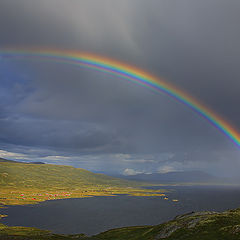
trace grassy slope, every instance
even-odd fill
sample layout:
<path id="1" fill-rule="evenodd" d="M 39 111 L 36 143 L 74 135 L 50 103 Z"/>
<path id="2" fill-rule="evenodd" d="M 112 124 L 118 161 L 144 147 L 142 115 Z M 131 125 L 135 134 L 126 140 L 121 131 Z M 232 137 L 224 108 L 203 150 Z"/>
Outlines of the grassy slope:
<path id="1" fill-rule="evenodd" d="M 86 170 L 69 166 L 42 164 L 30 164 L 4 161 L 0 161 L 0 204 L 8 205 L 17 204 L 24 204 L 35 203 L 46 200 L 55 199 L 92 196 L 100 196 L 116 194 L 149 195 L 158 195 L 162 191 L 157 191 L 140 189 L 141 184 L 136 182 L 118 179 L 101 174 L 96 174 Z"/>
<path id="2" fill-rule="evenodd" d="M 135 227 L 128 228 L 124 228 L 112 230 L 102 233 L 97 236 L 99 240 L 106 240 L 110 239 L 119 240 L 152 240 L 156 239 L 175 240 L 217 240 L 221 239 L 228 240 L 235 240 L 240 239 L 240 209 L 235 209 L 237 210 L 227 211 L 223 213 L 198 213 L 181 216 L 167 223 L 155 226 Z"/>
<path id="3" fill-rule="evenodd" d="M 105 175 L 92 173 L 88 171 L 67 166 L 27 164 L 5 161 L 0 161 L 0 201 L 3 204 L 17 204 L 34 203 L 50 199 L 76 197 L 81 197 L 95 195 L 108 195 L 118 193 L 127 193 L 135 195 L 159 194 L 154 192 L 145 192 L 145 190 L 138 189 L 139 185 L 136 183 L 113 178 Z M 229 240 L 235 240 L 240 239 L 240 209 L 220 213 L 198 213 L 181 216 L 167 223 L 155 226 L 132 227 L 115 229 L 105 232 L 89 238 L 79 235 L 70 236 L 53 234 L 49 232 L 33 228 L 17 227 L 8 227 L 0 224 L 0 239 L 16 239 L 20 240 L 27 239 L 43 240 L 48 239 L 64 239 L 68 240 L 72 239 L 121 240 L 152 240 L 156 239 L 175 240 L 216 240 L 220 239 Z M 24 193 L 24 196 L 19 196 Z"/>
<path id="4" fill-rule="evenodd" d="M 55 165 L 45 164 L 41 165 L 20 163 L 0 162 L 0 183 L 1 187 L 7 187 L 10 185 L 17 188 L 22 187 L 30 188 L 33 187 L 44 189 L 47 188 L 66 188 L 70 189 L 82 186 L 91 186 L 96 184 L 101 185 L 108 185 L 110 186 L 115 185 L 122 186 L 130 183 L 130 182 L 119 180 L 121 179 L 112 178 L 102 174 L 96 174 L 86 170 L 72 167 L 70 166 Z"/>
<path id="5" fill-rule="evenodd" d="M 155 226 L 131 227 L 110 230 L 92 237 L 87 237 L 83 235 L 56 235 L 49 232 L 33 228 L 13 227 L 8 227 L 0 224 L 0 239 L 14 239 L 18 240 L 27 239 L 37 239 L 41 240 L 50 239 L 64 239 L 68 240 L 72 239 L 113 240 L 156 240 L 160 239 L 171 240 L 217 240 L 221 239 L 228 240 L 240 240 L 240 209 L 235 210 L 228 211 L 221 213 L 212 213 L 208 212 L 204 213 L 198 213 L 183 215 L 178 217 L 173 220 L 163 224 Z"/>
<path id="6" fill-rule="evenodd" d="M 0 224 L 0 239 L 3 240 L 14 240 L 12 239 L 21 240 L 61 240 L 80 239 L 86 239 L 84 234 L 74 235 L 69 235 L 67 236 L 56 234 L 51 233 L 50 231 L 42 230 L 36 228 L 16 227 L 8 227 L 2 224 Z"/>

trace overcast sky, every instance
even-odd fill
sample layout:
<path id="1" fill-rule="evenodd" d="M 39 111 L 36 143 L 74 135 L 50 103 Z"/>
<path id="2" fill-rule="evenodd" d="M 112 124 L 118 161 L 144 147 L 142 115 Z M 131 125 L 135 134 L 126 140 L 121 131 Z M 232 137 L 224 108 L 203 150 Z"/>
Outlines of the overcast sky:
<path id="1" fill-rule="evenodd" d="M 200 169 L 214 174 L 222 174 L 226 175 L 237 174 L 240 166 L 240 156 L 239 151 L 228 138 L 189 108 L 163 94 L 156 94 L 139 86 L 120 80 L 116 77 L 78 67 L 34 60 L 14 60 L 1 57 L 0 65 L 0 156 L 10 159 L 20 159 L 30 161 L 40 160 L 48 163 L 69 164 L 99 172 L 132 174 L 140 172 L 162 172 Z M 146 71 L 163 78 L 181 88 L 223 117 L 240 131 L 240 112 L 239 108 L 240 90 L 240 37 L 239 22 L 240 0 L 234 0 L 123 0 L 119 1 L 105 0 L 0 0 L 0 48 L 13 47 L 40 47 L 77 50 L 113 58 L 138 67 Z"/>

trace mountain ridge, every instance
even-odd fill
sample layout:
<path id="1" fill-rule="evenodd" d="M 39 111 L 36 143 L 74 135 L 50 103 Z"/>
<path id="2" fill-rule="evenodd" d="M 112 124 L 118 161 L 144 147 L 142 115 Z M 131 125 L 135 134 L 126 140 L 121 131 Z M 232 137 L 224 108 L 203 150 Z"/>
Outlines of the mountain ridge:
<path id="1" fill-rule="evenodd" d="M 116 175 L 114 176 L 119 177 L 127 180 L 131 180 L 149 182 L 159 184 L 159 183 L 163 184 L 167 184 L 167 183 L 171 184 L 176 183 L 221 183 L 226 182 L 224 178 L 217 177 L 201 171 L 175 171 L 177 172 L 159 173 L 155 173 L 147 174 L 143 173 L 134 175 Z"/>

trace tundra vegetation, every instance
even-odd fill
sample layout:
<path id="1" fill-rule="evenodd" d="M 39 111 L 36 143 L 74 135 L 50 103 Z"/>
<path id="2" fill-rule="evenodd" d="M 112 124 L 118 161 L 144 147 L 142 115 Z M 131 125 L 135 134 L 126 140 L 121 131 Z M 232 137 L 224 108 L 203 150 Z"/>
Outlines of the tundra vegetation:
<path id="1" fill-rule="evenodd" d="M 113 196 L 117 194 L 126 194 L 134 196 L 159 196 L 164 201 L 170 199 L 165 195 L 167 191 L 161 190 L 150 190 L 142 188 L 148 184 L 114 178 L 101 174 L 97 174 L 78 168 L 67 166 L 44 164 L 32 164 L 22 163 L 0 159 L 0 208 L 7 207 L 6 205 L 12 205 L 35 204 L 47 200 L 101 196 Z M 221 239 L 228 240 L 240 240 L 240 209 L 235 209 L 221 213 L 211 212 L 207 212 L 191 213 L 179 216 L 172 220 L 166 223 L 154 226 L 141 226 L 120 228 L 107 231 L 94 236 L 85 236 L 84 234 L 66 235 L 55 234 L 49 231 L 34 228 L 17 226 L 11 227 L 0 224 L 0 239 L 7 240 L 58 240 L 82 239 L 91 240 L 155 240 L 163 239 L 168 240 L 217 240 Z M 7 217 L 0 212 L 0 218 Z M 177 199 L 171 199 L 177 203 Z"/>
<path id="2" fill-rule="evenodd" d="M 155 196 L 164 197 L 165 195 L 164 190 L 158 190 L 144 189 L 142 187 L 148 184 L 114 178 L 103 174 L 98 174 L 79 168 L 75 168 L 71 166 L 44 164 L 34 164 L 22 163 L 11 161 L 2 161 L 0 163 L 0 205 L 13 205 L 34 204 L 48 200 L 74 198 L 78 198 L 98 196 L 113 196 L 117 194 L 126 194 L 134 196 Z"/>

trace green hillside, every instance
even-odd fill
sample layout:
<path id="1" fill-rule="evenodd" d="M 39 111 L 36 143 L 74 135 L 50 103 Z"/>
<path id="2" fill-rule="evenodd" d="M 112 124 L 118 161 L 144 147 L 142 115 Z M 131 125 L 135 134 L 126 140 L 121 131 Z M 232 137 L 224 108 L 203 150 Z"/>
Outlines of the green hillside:
<path id="1" fill-rule="evenodd" d="M 143 196 L 148 195 L 152 195 L 163 196 L 162 191 L 146 190 L 140 188 L 143 184 L 131 181 L 124 180 L 107 176 L 103 174 L 96 174 L 86 170 L 69 166 L 44 164 L 34 164 L 22 163 L 11 161 L 0 161 L 0 186 L 1 190 L 0 195 L 0 204 L 6 205 L 15 204 L 21 204 L 36 203 L 42 201 L 54 199 L 71 198 L 81 197 L 113 195 L 114 194 L 124 194 L 139 195 Z"/>
<path id="2" fill-rule="evenodd" d="M 227 211 L 222 213 L 208 212 L 191 213 L 179 216 L 173 220 L 166 223 L 154 226 L 130 227 L 115 229 L 90 237 L 84 236 L 83 234 L 73 235 L 60 235 L 54 234 L 48 231 L 40 230 L 35 228 L 17 227 L 8 227 L 0 224 L 0 239 L 11 240 L 9 239 L 22 240 L 31 240 L 64 239 L 69 240 L 73 239 L 100 240 L 162 240 L 160 239 L 169 240 L 240 240 L 240 209 L 235 210 Z"/>
<path id="3" fill-rule="evenodd" d="M 0 202 L 2 205 L 13 204 L 21 204 L 36 203 L 47 200 L 56 199 L 78 197 L 101 196 L 106 196 L 123 193 L 138 196 L 147 196 L 151 195 L 164 196 L 161 191 L 145 190 L 141 188 L 142 184 L 135 182 L 127 181 L 111 177 L 101 174 L 97 174 L 81 169 L 67 166 L 44 164 L 30 164 L 8 161 L 0 160 Z M 222 213 L 210 212 L 191 213 L 176 217 L 175 219 L 166 223 L 154 226 L 140 226 L 123 228 L 110 230 L 91 237 L 84 236 L 83 234 L 73 235 L 62 235 L 54 234 L 48 231 L 40 230 L 35 228 L 17 227 L 10 227 L 0 224 L 0 239 L 10 240 L 33 240 L 62 239 L 68 240 L 72 239 L 103 240 L 156 240 L 160 239 L 171 240 L 217 240 L 221 239 L 228 240 L 240 240 L 240 209 L 228 211 Z M 0 218 L 6 216 L 0 215 Z"/>
<path id="4" fill-rule="evenodd" d="M 4 162 L 17 163 L 16 161 L 9 160 L 2 158 L 0 158 L 0 162 Z"/>
<path id="5" fill-rule="evenodd" d="M 100 234 L 95 237 L 100 240 L 139 240 L 156 240 L 160 239 L 171 240 L 238 240 L 240 239 L 240 208 L 235 210 L 227 211 L 222 213 L 210 212 L 205 212 L 193 213 L 182 215 L 177 217 L 173 220 L 166 223 L 155 226 L 131 227 L 116 229 L 111 230 Z"/>

